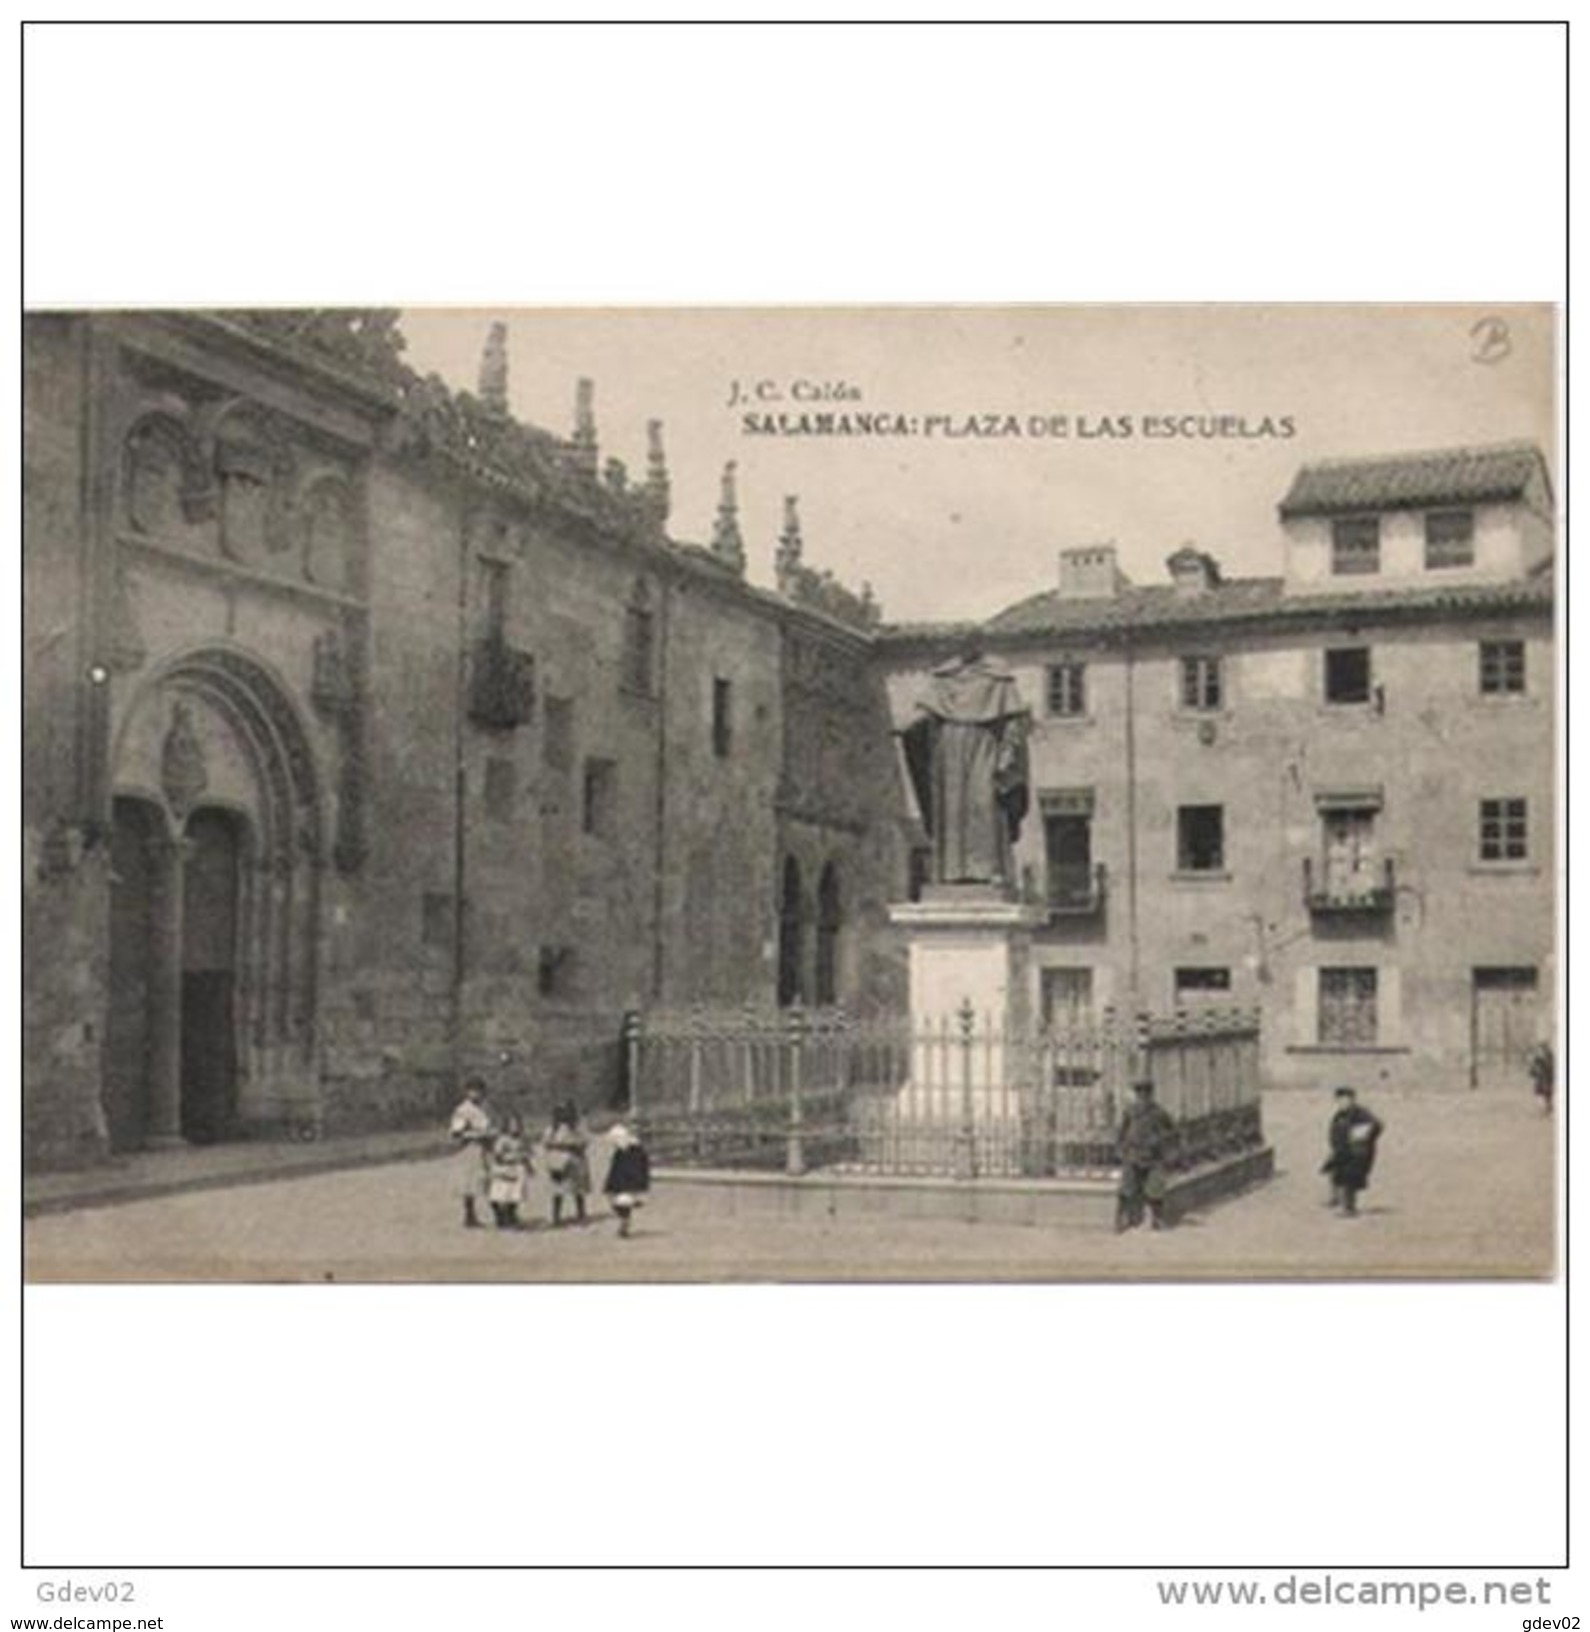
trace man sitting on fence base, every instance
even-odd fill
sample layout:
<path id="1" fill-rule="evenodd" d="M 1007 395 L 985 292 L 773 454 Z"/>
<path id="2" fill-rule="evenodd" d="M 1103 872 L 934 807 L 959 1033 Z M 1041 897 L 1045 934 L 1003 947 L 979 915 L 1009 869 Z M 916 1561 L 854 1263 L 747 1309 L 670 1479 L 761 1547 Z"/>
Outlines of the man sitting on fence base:
<path id="1" fill-rule="evenodd" d="M 1167 1163 L 1174 1151 L 1177 1134 L 1175 1123 L 1167 1111 L 1154 1101 L 1154 1086 L 1151 1080 L 1139 1079 L 1133 1085 L 1133 1100 L 1123 1114 L 1117 1138 L 1120 1172 L 1116 1220 L 1117 1233 L 1133 1228 L 1143 1221 L 1145 1206 L 1153 1230 L 1165 1229 L 1164 1204 L 1168 1186 Z"/>

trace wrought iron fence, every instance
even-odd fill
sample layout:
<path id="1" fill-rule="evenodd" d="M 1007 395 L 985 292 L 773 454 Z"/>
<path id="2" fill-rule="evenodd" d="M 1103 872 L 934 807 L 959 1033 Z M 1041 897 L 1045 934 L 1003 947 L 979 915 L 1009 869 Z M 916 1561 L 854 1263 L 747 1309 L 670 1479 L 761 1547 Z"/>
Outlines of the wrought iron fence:
<path id="1" fill-rule="evenodd" d="M 1178 1127 L 1177 1166 L 1192 1166 L 1260 1143 L 1258 1011 L 1211 1007 L 1164 1016 L 1104 1014 L 1094 1021 L 1029 1032 L 1004 1029 L 966 1009 L 939 1022 L 861 1021 L 837 1011 L 655 1012 L 632 1015 L 626 1036 L 633 1114 L 660 1164 L 805 1172 L 813 1168 L 880 1174 L 1042 1178 L 1105 1175 L 1117 1167 L 1116 1130 L 1134 1081 L 1148 1079 Z"/>

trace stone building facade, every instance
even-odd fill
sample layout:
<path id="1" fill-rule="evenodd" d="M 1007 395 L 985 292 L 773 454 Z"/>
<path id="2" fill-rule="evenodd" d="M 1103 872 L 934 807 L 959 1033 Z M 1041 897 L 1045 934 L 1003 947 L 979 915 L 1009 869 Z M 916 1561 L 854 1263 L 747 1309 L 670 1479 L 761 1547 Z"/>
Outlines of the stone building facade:
<path id="1" fill-rule="evenodd" d="M 1554 706 L 1552 496 L 1543 459 L 1534 447 L 1502 446 L 1305 466 L 1279 505 L 1279 576 L 1227 580 L 1210 554 L 1188 546 L 1171 555 L 1164 585 L 1129 584 L 1108 545 L 1062 551 L 1057 585 L 979 626 L 888 628 L 878 642 L 901 726 L 930 667 L 973 641 L 1010 668 L 1032 713 L 1032 806 L 1016 855 L 1027 896 L 1048 909 L 1034 948 L 1031 1003 L 1048 1017 L 1240 1003 L 1262 1010 L 1267 1083 L 1387 1082 L 1524 1085 L 1528 1050 L 1549 1032 L 1554 982 Z"/>
<path id="2" fill-rule="evenodd" d="M 974 643 L 1011 668 L 1033 716 L 1031 809 L 1016 854 L 1024 894 L 1047 909 L 1032 954 L 1030 1008 L 1054 1020 L 1097 1011 L 1256 1003 L 1265 1015 L 1266 1080 L 1514 1081 L 1553 1009 L 1553 497 L 1539 452 L 1513 446 L 1304 467 L 1279 507 L 1280 575 L 1229 581 L 1205 551 L 1178 549 L 1164 585 L 1132 586 L 1107 545 L 1062 551 L 1058 584 L 982 625 L 886 626 L 873 601 L 806 563 L 796 500 L 786 499 L 771 592 L 751 585 L 732 464 L 708 543 L 673 539 L 662 427 L 653 423 L 640 478 L 601 456 L 592 393 L 582 381 L 567 438 L 518 423 L 508 411 L 505 337 L 489 338 L 476 394 L 409 370 L 392 313 L 30 315 L 25 324 L 24 1126 L 29 1161 L 60 1165 L 168 1142 L 401 1125 L 434 1117 L 471 1069 L 531 1110 L 566 1091 L 595 1106 L 623 1094 L 623 1018 L 639 1008 L 813 1006 L 899 1011 L 904 957 L 886 912 L 919 881 L 923 838 L 895 742 L 930 667 Z"/>
<path id="3" fill-rule="evenodd" d="M 710 545 L 672 540 L 661 426 L 652 426 L 644 480 L 600 459 L 591 389 L 582 383 L 568 439 L 518 424 L 509 414 L 503 336 L 489 340 L 477 394 L 456 393 L 407 369 L 391 313 L 37 314 L 26 320 L 25 1130 L 30 1161 L 61 1164 L 174 1141 L 396 1125 L 434 1115 L 471 1068 L 531 1107 L 562 1091 L 597 1104 L 621 1092 L 623 1015 L 644 1006 L 889 1002 L 899 979 L 880 929 L 903 870 L 886 698 L 869 658 L 876 608 L 801 563 L 798 521 L 788 505 L 777 595 L 747 585 L 731 466 Z"/>

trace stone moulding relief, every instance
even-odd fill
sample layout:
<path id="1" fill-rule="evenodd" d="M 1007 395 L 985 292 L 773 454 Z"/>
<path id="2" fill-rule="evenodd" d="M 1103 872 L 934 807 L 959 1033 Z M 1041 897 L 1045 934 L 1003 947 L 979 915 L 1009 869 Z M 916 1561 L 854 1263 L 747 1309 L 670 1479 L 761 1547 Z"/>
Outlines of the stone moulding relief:
<path id="1" fill-rule="evenodd" d="M 198 405 L 168 391 L 143 399 L 120 445 L 121 514 L 128 531 L 139 537 L 223 557 L 249 569 L 291 574 L 316 587 L 343 595 L 360 582 L 359 547 L 364 527 L 354 486 L 336 463 L 304 446 L 281 415 L 240 397 Z"/>

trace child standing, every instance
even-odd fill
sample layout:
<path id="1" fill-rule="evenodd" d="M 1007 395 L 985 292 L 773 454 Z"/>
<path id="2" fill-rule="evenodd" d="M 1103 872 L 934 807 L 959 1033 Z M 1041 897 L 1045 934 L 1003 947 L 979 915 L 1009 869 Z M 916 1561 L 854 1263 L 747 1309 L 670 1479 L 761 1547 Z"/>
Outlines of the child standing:
<path id="1" fill-rule="evenodd" d="M 586 1220 L 586 1196 L 590 1189 L 590 1168 L 587 1153 L 588 1137 L 583 1127 L 577 1105 L 570 1099 L 554 1106 L 549 1129 L 543 1140 L 547 1174 L 552 1184 L 552 1224 L 558 1227 L 562 1222 L 562 1207 L 565 1199 L 573 1199 L 578 1223 Z"/>
<path id="2" fill-rule="evenodd" d="M 488 1198 L 498 1229 L 515 1229 L 520 1227 L 519 1209 L 525 1198 L 526 1182 L 532 1170 L 529 1152 L 522 1135 L 522 1123 L 517 1115 L 510 1113 L 505 1119 L 502 1129 L 491 1144 L 487 1167 Z"/>
<path id="3" fill-rule="evenodd" d="M 637 1137 L 624 1124 L 616 1124 L 607 1135 L 615 1148 L 604 1183 L 604 1191 L 609 1197 L 613 1211 L 619 1220 L 618 1234 L 622 1237 L 630 1236 L 632 1214 L 640 1206 L 650 1184 L 649 1155 Z"/>

